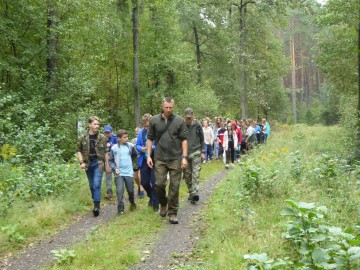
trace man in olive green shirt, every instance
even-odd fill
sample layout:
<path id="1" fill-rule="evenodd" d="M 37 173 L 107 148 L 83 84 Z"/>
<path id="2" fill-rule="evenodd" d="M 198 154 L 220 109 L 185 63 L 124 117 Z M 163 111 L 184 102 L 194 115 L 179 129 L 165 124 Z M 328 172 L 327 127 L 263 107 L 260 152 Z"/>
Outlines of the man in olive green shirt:
<path id="1" fill-rule="evenodd" d="M 173 114 L 174 102 L 173 98 L 165 98 L 162 103 L 162 113 L 154 116 L 151 119 L 148 133 L 147 150 L 147 164 L 151 169 L 155 164 L 156 187 L 156 191 L 160 206 L 160 214 L 163 218 L 168 214 L 170 224 L 178 224 L 177 214 L 179 205 L 179 190 L 182 170 L 187 167 L 187 158 L 188 145 L 187 141 L 188 135 L 188 131 L 184 119 L 177 115 Z M 154 162 L 150 156 L 154 139 L 156 142 L 156 149 L 154 155 Z M 170 177 L 169 192 L 167 197 L 166 193 L 167 177 L 168 172 Z"/>
<path id="2" fill-rule="evenodd" d="M 188 199 L 194 204 L 199 200 L 199 193 L 198 195 L 199 187 L 199 176 L 201 169 L 201 164 L 205 157 L 204 144 L 204 135 L 202 127 L 194 118 L 193 111 L 190 107 L 184 110 L 185 120 L 188 130 L 189 134 L 188 141 L 188 165 L 186 169 L 184 169 L 183 177 L 187 185 L 189 193 Z"/>

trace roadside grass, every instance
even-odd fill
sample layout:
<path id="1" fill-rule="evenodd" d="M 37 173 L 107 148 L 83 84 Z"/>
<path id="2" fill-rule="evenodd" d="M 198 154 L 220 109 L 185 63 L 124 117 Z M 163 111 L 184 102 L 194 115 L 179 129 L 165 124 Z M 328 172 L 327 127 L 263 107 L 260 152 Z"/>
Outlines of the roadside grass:
<path id="1" fill-rule="evenodd" d="M 154 213 L 152 209 L 147 206 L 148 199 L 144 199 L 137 199 L 137 209 L 132 212 L 128 212 L 128 205 L 123 215 L 114 217 L 108 224 L 99 225 L 93 229 L 92 233 L 88 236 L 84 242 L 75 245 L 69 249 L 74 250 L 75 258 L 72 263 L 66 264 L 55 264 L 51 269 L 124 269 L 141 261 L 141 259 L 146 257 L 149 252 L 154 241 L 164 229 L 163 224 L 169 221 L 165 218 L 161 218 L 158 213 Z M 203 164 L 200 176 L 200 183 L 204 182 L 224 168 L 224 164 L 220 162 L 213 162 L 210 164 Z M 183 198 L 188 196 L 186 184 L 182 181 L 180 189 L 180 197 Z"/>
<path id="2" fill-rule="evenodd" d="M 237 165 L 235 169 L 228 174 L 227 179 L 221 182 L 209 201 L 208 207 L 203 216 L 204 224 L 201 229 L 203 236 L 194 249 L 191 260 L 178 269 L 246 269 L 247 264 L 244 259 L 244 254 L 267 253 L 270 258 L 283 258 L 296 256 L 292 247 L 282 236 L 285 231 L 286 218 L 281 216 L 280 211 L 287 205 L 283 202 L 287 199 L 305 202 L 314 202 L 317 206 L 324 205 L 330 210 L 326 220 L 329 225 L 340 227 L 344 230 L 353 230 L 359 220 L 359 185 L 358 181 L 359 167 L 350 169 L 349 165 L 342 159 L 341 132 L 340 127 L 330 127 L 297 125 L 293 127 L 281 128 L 273 133 L 268 143 L 256 149 L 249 155 L 242 159 L 242 164 Z"/>
<path id="3" fill-rule="evenodd" d="M 0 243 L 0 255 L 6 255 L 35 242 L 47 236 L 52 235 L 72 222 L 80 215 L 85 214 L 89 209 L 90 204 L 88 192 L 88 185 L 84 178 L 77 184 L 66 194 L 55 196 L 50 196 L 44 200 L 35 202 L 16 201 L 7 215 L 0 219 Z"/>

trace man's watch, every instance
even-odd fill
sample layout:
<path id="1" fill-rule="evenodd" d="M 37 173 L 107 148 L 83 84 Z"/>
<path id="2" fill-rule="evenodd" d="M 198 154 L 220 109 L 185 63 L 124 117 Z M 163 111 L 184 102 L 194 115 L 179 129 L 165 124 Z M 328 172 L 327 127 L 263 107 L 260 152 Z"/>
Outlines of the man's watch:
<path id="1" fill-rule="evenodd" d="M 182 156 L 182 158 L 187 160 L 188 158 L 188 156 Z"/>

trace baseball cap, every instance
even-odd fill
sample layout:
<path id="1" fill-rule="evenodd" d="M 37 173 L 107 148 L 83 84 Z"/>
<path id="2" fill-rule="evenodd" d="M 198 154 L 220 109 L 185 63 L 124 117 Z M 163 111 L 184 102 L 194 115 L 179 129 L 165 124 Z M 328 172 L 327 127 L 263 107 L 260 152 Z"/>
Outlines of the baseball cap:
<path id="1" fill-rule="evenodd" d="M 112 127 L 110 125 L 106 125 L 105 127 L 104 125 L 104 132 L 112 132 Z"/>
<path id="2" fill-rule="evenodd" d="M 193 115 L 193 110 L 190 108 L 186 108 L 184 111 L 185 117 L 192 117 Z"/>

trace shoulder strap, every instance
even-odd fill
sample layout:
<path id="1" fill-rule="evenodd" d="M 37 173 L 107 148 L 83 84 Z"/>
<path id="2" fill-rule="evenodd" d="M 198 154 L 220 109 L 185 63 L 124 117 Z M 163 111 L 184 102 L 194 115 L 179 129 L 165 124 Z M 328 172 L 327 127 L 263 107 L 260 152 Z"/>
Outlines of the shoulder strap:
<path id="1" fill-rule="evenodd" d="M 175 114 L 173 118 L 170 122 L 168 119 L 168 121 L 164 129 L 164 130 L 161 131 L 159 135 L 158 135 L 156 139 L 157 139 L 157 142 L 158 144 L 162 136 L 168 129 L 172 122 L 174 122 L 176 118 L 176 116 Z"/>

